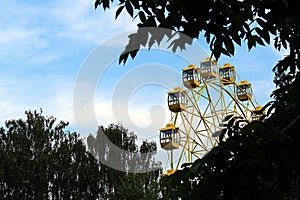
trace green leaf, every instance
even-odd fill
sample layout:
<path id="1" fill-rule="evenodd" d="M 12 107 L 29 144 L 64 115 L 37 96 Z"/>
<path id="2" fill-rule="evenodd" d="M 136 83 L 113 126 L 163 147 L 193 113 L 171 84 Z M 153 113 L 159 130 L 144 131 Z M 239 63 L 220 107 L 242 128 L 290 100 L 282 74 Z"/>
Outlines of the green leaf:
<path id="1" fill-rule="evenodd" d="M 102 0 L 103 9 L 105 10 L 107 10 L 105 9 L 110 7 L 109 4 L 110 3 L 109 0 Z M 100 3 L 99 6 L 101 3 L 100 1 Z"/>
<path id="2" fill-rule="evenodd" d="M 120 65 L 123 61 L 123 64 L 125 64 L 128 58 L 129 54 L 128 52 L 126 53 L 122 53 L 120 57 L 119 58 L 119 63 Z"/>
<path id="3" fill-rule="evenodd" d="M 254 36 L 248 35 L 247 38 L 247 44 L 249 52 L 252 48 L 253 47 L 257 46 L 256 45 L 256 42 L 254 38 L 252 37 Z"/>
<path id="4" fill-rule="evenodd" d="M 139 9 L 140 8 L 139 1 L 140 0 L 131 0 L 132 5 L 133 3 L 134 8 Z"/>
<path id="5" fill-rule="evenodd" d="M 145 2 L 147 1 L 143 1 L 142 3 L 142 7 L 145 12 L 149 15 L 153 15 L 152 14 L 149 10 L 149 8 L 147 4 Z"/>
<path id="6" fill-rule="evenodd" d="M 260 37 L 264 39 L 267 44 L 270 44 L 270 39 L 269 32 L 265 30 L 259 29 L 261 28 L 256 27 L 255 30 L 259 35 Z M 258 41 L 257 39 L 256 41 Z"/>
<path id="7" fill-rule="evenodd" d="M 224 119 L 221 121 L 225 122 L 232 118 L 234 115 L 232 114 L 228 114 L 230 115 L 226 115 Z"/>
<path id="8" fill-rule="evenodd" d="M 281 40 L 281 43 L 284 48 L 287 49 L 287 44 L 286 40 Z"/>
<path id="9" fill-rule="evenodd" d="M 263 28 L 265 25 L 265 21 L 260 18 L 257 18 L 256 21 L 260 26 L 261 27 Z"/>
<path id="10" fill-rule="evenodd" d="M 240 38 L 238 34 L 234 34 L 233 33 L 232 38 L 240 47 L 241 43 L 241 36 Z"/>
<path id="11" fill-rule="evenodd" d="M 203 163 L 204 164 L 202 159 L 197 159 L 192 165 L 190 169 L 191 173 L 195 173 L 193 174 L 197 173 L 197 172 L 202 165 L 203 167 Z"/>
<path id="12" fill-rule="evenodd" d="M 210 32 L 206 31 L 204 35 L 205 39 L 206 37 L 206 42 L 209 43 L 210 43 L 210 36 L 211 36 Z"/>
<path id="13" fill-rule="evenodd" d="M 225 46 L 227 51 L 232 55 L 234 55 L 234 46 L 232 40 L 231 40 L 228 38 L 224 40 Z"/>
<path id="14" fill-rule="evenodd" d="M 130 2 L 128 1 L 127 0 L 125 4 L 127 12 L 129 13 L 132 18 L 133 16 L 133 8 Z"/>
<path id="15" fill-rule="evenodd" d="M 145 23 L 146 21 L 146 17 L 144 12 L 142 11 L 139 12 L 139 17 L 142 23 Z"/>
<path id="16" fill-rule="evenodd" d="M 121 6 L 117 9 L 115 17 L 116 20 L 117 18 L 120 14 L 122 11 L 124 7 L 124 6 L 125 5 Z"/>
<path id="17" fill-rule="evenodd" d="M 138 51 L 140 50 L 138 49 L 136 49 L 132 51 L 131 50 L 130 55 L 132 59 L 136 56 Z"/>
<path id="18" fill-rule="evenodd" d="M 232 137 L 232 134 L 233 132 L 231 128 L 229 130 L 228 128 L 227 135 L 230 137 Z"/>
<path id="19" fill-rule="evenodd" d="M 265 46 L 265 44 L 261 38 L 259 36 L 255 35 L 254 37 L 257 43 L 263 46 Z"/>
<path id="20" fill-rule="evenodd" d="M 222 47 L 221 49 L 221 53 L 228 56 L 232 56 L 231 55 L 226 49 Z"/>
<path id="21" fill-rule="evenodd" d="M 102 0 L 96 0 L 94 4 L 95 9 L 97 9 L 98 5 L 99 6 L 101 2 L 100 1 Z"/>
<path id="22" fill-rule="evenodd" d="M 221 133 L 219 137 L 219 141 L 222 141 L 227 131 L 227 129 L 222 129 Z"/>
<path id="23" fill-rule="evenodd" d="M 147 19 L 145 25 L 146 23 L 147 27 L 156 27 L 156 23 L 155 18 L 156 17 L 152 16 Z"/>

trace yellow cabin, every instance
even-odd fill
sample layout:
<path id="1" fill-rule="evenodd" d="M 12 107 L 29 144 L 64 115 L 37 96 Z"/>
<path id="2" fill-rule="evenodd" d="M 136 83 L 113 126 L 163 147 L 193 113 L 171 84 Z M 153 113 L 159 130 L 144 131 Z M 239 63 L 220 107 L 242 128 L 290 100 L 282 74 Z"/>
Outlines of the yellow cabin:
<path id="1" fill-rule="evenodd" d="M 200 69 L 195 66 L 196 65 L 191 64 L 186 68 L 184 68 L 182 74 L 182 78 L 184 86 L 190 89 L 193 89 L 200 86 Z"/>
<path id="2" fill-rule="evenodd" d="M 161 148 L 165 149 L 166 150 L 170 150 L 177 149 L 179 148 L 180 136 L 178 131 L 178 127 L 174 127 L 176 126 L 173 124 L 167 124 L 165 128 L 160 129 L 160 140 Z"/>
<path id="3" fill-rule="evenodd" d="M 237 90 L 236 90 L 238 98 L 240 101 L 244 101 L 251 100 L 252 98 L 252 91 L 251 84 L 244 80 L 245 81 L 241 81 L 237 86 Z"/>
<path id="4" fill-rule="evenodd" d="M 204 80 L 208 80 L 213 79 L 217 77 L 218 70 L 217 63 L 216 61 L 209 57 L 207 58 L 200 63 L 200 71 L 201 75 Z"/>
<path id="5" fill-rule="evenodd" d="M 227 85 L 235 83 L 236 78 L 236 74 L 234 66 L 233 66 L 229 63 L 224 64 L 219 70 L 219 73 L 222 84 Z"/>
<path id="6" fill-rule="evenodd" d="M 168 102 L 169 110 L 173 112 L 178 112 L 185 111 L 186 109 L 186 95 L 184 91 L 180 88 L 175 88 L 175 89 L 169 92 L 168 93 Z"/>
<path id="7" fill-rule="evenodd" d="M 174 169 L 171 169 L 167 170 L 168 171 L 164 174 L 162 174 L 162 177 L 169 176 L 175 173 L 177 171 Z"/>
<path id="8" fill-rule="evenodd" d="M 264 114 L 265 114 L 265 111 L 262 111 L 262 109 L 263 107 L 259 105 L 260 106 L 256 106 L 252 111 L 252 117 L 251 115 L 253 121 L 254 120 L 259 120 L 260 117 Z"/>

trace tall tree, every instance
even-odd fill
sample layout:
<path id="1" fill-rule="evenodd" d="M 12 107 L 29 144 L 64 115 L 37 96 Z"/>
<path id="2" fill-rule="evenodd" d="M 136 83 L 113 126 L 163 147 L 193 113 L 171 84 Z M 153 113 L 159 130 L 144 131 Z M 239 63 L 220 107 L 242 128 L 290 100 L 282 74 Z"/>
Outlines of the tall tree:
<path id="1" fill-rule="evenodd" d="M 89 135 L 87 139 L 88 148 L 99 161 L 104 161 L 104 163 L 100 163 L 100 173 L 102 198 L 107 199 L 157 199 L 159 194 L 159 183 L 158 183 L 161 172 L 159 163 L 154 160 L 153 156 L 156 151 L 156 143 L 154 142 L 143 141 L 143 142 L 139 149 L 136 143 L 137 136 L 134 133 L 129 131 L 121 125 L 112 124 L 105 128 L 99 126 L 96 137 Z M 118 160 L 118 165 L 115 169 L 105 165 L 111 159 Z M 142 169 L 148 169 L 156 167 L 157 170 L 144 173 L 129 173 L 125 170 L 132 172 Z M 113 144 L 125 151 L 121 151 L 120 154 L 114 154 L 113 149 L 114 151 Z M 105 134 L 111 143 L 102 140 L 101 134 Z M 138 152 L 143 153 L 148 153 L 146 154 L 138 154 Z"/>
<path id="2" fill-rule="evenodd" d="M 41 112 L 33 111 L 26 111 L 26 120 L 20 119 L 7 121 L 4 126 L 0 130 L 0 199 L 95 199 L 99 197 L 99 167 L 96 160 L 90 153 L 86 151 L 81 139 L 77 133 L 71 133 L 64 130 L 68 124 L 63 121 L 56 123 L 55 117 L 44 117 Z"/>
<path id="3" fill-rule="evenodd" d="M 132 199 L 143 200 L 154 199 L 158 199 L 160 196 L 160 185 L 159 183 L 160 179 L 161 171 L 159 168 L 158 170 L 146 172 L 147 173 L 127 173 L 121 181 L 118 192 L 118 198 L 121 199 L 131 200 Z M 142 168 L 147 167 L 149 169 L 155 167 L 152 165 L 156 165 L 156 168 L 160 167 L 158 163 L 156 163 L 153 157 L 153 153 L 156 152 L 156 143 L 154 142 L 143 141 L 142 146 L 141 144 L 139 153 L 150 153 L 143 155 L 137 159 L 138 164 L 136 165 Z"/>

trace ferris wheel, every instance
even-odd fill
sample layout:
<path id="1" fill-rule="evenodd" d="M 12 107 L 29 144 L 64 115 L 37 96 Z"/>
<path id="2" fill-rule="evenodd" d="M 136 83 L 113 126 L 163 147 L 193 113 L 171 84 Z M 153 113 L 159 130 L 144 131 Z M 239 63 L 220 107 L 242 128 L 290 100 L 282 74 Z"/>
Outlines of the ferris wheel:
<path id="1" fill-rule="evenodd" d="M 240 80 L 235 70 L 235 67 L 228 63 L 220 67 L 216 61 L 209 57 L 202 61 L 199 68 L 192 64 L 182 70 L 182 75 L 183 87 L 178 87 L 168 92 L 168 106 L 171 113 L 171 118 L 164 128 L 160 128 L 160 140 L 161 148 L 167 151 L 168 157 L 166 175 L 170 175 L 180 168 L 183 163 L 190 163 L 197 159 L 202 157 L 212 148 L 218 144 L 224 118 L 229 115 L 243 118 L 249 122 L 258 118 L 257 114 L 261 107 L 255 100 L 251 86 L 249 82 L 245 80 Z"/>

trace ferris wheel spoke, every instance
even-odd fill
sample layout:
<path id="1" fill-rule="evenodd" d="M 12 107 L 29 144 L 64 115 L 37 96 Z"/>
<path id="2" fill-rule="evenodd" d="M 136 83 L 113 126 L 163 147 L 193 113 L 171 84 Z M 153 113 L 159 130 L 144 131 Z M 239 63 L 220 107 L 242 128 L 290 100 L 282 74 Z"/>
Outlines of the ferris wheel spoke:
<path id="1" fill-rule="evenodd" d="M 171 112 L 171 119 L 165 128 L 162 128 L 160 132 L 160 139 L 161 147 L 173 156 L 168 156 L 168 160 L 171 164 L 172 173 L 177 169 L 185 162 L 193 162 L 194 160 L 203 156 L 219 143 L 219 136 L 220 132 L 224 126 L 224 119 L 230 115 L 237 117 L 242 117 L 250 121 L 252 120 L 254 111 L 259 108 L 255 98 L 250 83 L 244 80 L 237 83 L 237 74 L 233 65 L 227 63 L 222 66 L 218 66 L 217 62 L 211 58 L 207 58 L 200 62 L 199 68 L 194 65 L 190 65 L 183 69 L 182 76 L 183 84 L 186 89 L 184 91 L 180 86 L 168 92 L 168 105 Z M 178 156 L 174 158 L 175 153 Z"/>

